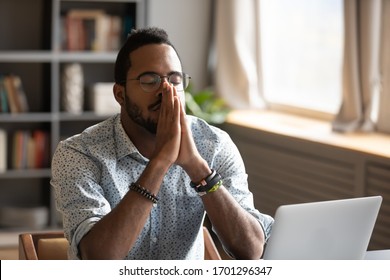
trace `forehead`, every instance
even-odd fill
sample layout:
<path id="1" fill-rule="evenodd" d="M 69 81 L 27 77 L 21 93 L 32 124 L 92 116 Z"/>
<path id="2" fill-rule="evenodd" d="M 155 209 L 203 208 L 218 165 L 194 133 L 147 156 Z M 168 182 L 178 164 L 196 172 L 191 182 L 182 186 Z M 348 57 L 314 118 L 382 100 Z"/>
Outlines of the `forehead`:
<path id="1" fill-rule="evenodd" d="M 175 50 L 171 46 L 164 44 L 149 44 L 141 47 L 130 53 L 131 66 L 129 70 L 130 73 L 141 73 L 146 71 L 150 71 L 162 74 L 165 74 L 172 71 L 182 71 L 181 63 L 179 58 Z"/>

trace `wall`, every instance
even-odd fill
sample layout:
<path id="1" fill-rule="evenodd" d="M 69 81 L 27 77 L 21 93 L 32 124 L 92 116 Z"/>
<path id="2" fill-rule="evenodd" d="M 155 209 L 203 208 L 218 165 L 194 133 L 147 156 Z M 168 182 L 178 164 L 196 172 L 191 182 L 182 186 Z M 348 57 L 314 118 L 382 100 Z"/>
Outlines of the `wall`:
<path id="1" fill-rule="evenodd" d="M 181 57 L 183 63 L 184 71 L 188 73 L 191 77 L 195 90 L 199 90 L 208 86 L 207 61 L 210 33 L 211 5 L 212 1 L 208 0 L 148 0 L 147 15 L 147 26 L 157 26 L 165 29 L 168 33 L 173 43 L 177 49 Z"/>
<path id="2" fill-rule="evenodd" d="M 229 123 L 225 123 L 222 127 L 231 137 L 240 151 L 246 166 L 250 188 L 254 195 L 255 206 L 262 212 L 273 215 L 279 205 L 367 196 L 382 195 L 383 201 L 370 244 L 369 249 L 373 250 L 390 248 L 390 158 L 378 156 L 344 148 L 270 132 L 246 127 Z"/>

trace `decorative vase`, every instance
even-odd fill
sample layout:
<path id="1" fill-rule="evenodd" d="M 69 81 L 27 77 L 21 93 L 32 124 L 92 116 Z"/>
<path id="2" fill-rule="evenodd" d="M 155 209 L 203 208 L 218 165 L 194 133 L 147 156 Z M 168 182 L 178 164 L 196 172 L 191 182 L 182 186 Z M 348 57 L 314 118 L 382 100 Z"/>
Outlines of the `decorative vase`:
<path id="1" fill-rule="evenodd" d="M 65 112 L 76 114 L 80 114 L 83 112 L 84 98 L 84 79 L 83 70 L 81 64 L 77 63 L 72 63 L 64 66 L 62 76 L 62 98 L 63 108 Z"/>

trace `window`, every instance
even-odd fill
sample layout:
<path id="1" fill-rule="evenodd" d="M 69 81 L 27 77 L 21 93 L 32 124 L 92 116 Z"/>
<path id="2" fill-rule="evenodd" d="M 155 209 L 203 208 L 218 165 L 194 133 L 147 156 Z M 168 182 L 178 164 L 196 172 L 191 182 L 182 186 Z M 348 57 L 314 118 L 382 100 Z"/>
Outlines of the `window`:
<path id="1" fill-rule="evenodd" d="M 343 48 L 343 0 L 293 0 L 276 0 L 270 1 L 264 0 L 260 2 L 261 47 L 264 93 L 266 100 L 271 103 L 303 108 L 334 114 L 338 111 L 340 105 L 342 93 L 342 70 Z"/>

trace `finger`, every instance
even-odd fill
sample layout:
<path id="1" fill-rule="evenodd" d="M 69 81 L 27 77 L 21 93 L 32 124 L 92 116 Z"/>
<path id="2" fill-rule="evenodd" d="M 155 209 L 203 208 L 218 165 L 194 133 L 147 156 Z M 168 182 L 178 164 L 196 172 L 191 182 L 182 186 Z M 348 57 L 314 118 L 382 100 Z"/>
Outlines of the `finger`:
<path id="1" fill-rule="evenodd" d="M 180 118 L 180 108 L 181 104 L 180 99 L 177 95 L 175 91 L 175 88 L 168 83 L 166 81 L 163 85 L 163 97 L 161 109 L 160 114 L 160 118 L 165 121 L 163 122 L 168 122 L 167 125 L 174 125 L 174 122 L 175 123 L 179 124 Z"/>
<path id="2" fill-rule="evenodd" d="M 180 99 L 180 124 L 182 128 L 183 131 L 186 131 L 187 129 L 187 124 L 186 117 L 187 117 L 185 109 L 185 105 L 182 99 L 181 100 L 179 96 L 178 97 L 179 101 Z"/>
<path id="3" fill-rule="evenodd" d="M 178 93 L 177 92 L 176 87 L 172 86 L 171 85 L 172 88 L 173 96 L 178 96 Z"/>
<path id="4" fill-rule="evenodd" d="M 181 100 L 180 103 L 180 120 L 181 124 L 185 123 L 185 116 L 186 118 L 185 110 L 183 106 Z M 179 97 L 178 98 L 180 101 Z"/>
<path id="5" fill-rule="evenodd" d="M 180 100 L 178 96 L 174 96 L 174 111 L 173 120 L 174 122 L 178 122 L 180 120 L 181 122 L 181 104 Z"/>
<path id="6" fill-rule="evenodd" d="M 169 85 L 165 82 L 164 81 L 162 93 L 162 97 L 160 111 L 160 117 L 165 117 L 171 113 L 173 106 L 173 102 L 172 95 L 170 92 Z"/>
<path id="7" fill-rule="evenodd" d="M 165 82 L 164 85 L 163 97 L 163 99 L 165 94 L 165 100 L 167 104 L 168 105 L 172 106 L 171 108 L 173 108 L 173 104 L 173 100 L 175 95 L 174 93 L 174 89 L 169 83 Z"/>

